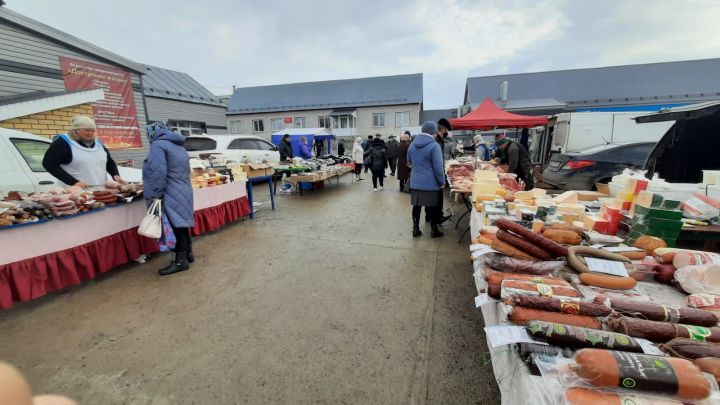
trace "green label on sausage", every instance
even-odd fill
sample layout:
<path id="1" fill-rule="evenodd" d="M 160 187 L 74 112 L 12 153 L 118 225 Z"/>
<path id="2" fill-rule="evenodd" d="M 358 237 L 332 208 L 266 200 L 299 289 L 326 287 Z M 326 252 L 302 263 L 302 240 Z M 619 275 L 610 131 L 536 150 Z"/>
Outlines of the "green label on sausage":
<path id="1" fill-rule="evenodd" d="M 619 387 L 634 391 L 639 391 L 672 394 L 676 394 L 678 389 L 678 380 L 673 368 L 665 358 L 635 353 L 612 351 L 620 372 Z"/>
<path id="2" fill-rule="evenodd" d="M 702 342 L 705 342 L 707 337 L 710 337 L 712 333 L 710 329 L 704 327 L 689 325 L 683 325 L 688 332 L 690 339 Z"/>

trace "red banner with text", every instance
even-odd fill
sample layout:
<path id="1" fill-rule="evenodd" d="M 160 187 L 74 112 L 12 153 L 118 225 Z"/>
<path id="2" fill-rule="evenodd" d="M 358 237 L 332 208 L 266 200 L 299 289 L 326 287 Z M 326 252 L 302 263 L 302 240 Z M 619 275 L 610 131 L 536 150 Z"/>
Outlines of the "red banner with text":
<path id="1" fill-rule="evenodd" d="M 60 57 L 60 64 L 66 90 L 72 91 L 103 88 L 105 98 L 92 104 L 94 117 L 97 127 L 97 135 L 108 148 L 115 149 L 142 148 L 141 136 L 130 74 L 118 68 L 64 57 Z"/>

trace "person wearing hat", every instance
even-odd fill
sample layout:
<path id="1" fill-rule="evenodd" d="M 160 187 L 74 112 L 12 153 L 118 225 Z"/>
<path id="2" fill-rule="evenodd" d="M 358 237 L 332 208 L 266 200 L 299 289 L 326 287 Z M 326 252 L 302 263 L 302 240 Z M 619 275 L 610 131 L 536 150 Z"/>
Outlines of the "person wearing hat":
<path id="1" fill-rule="evenodd" d="M 441 148 L 433 137 L 438 131 L 437 125 L 431 121 L 426 121 L 421 128 L 422 133 L 417 135 L 415 139 L 408 148 L 407 163 L 412 169 L 412 174 L 410 178 L 412 213 L 413 226 L 412 235 L 416 237 L 422 234 L 419 227 L 421 208 L 425 207 L 426 214 L 431 218 L 431 238 L 442 237 L 443 233 L 439 229 L 442 213 L 443 188 L 445 184 L 445 175 Z"/>
<path id="2" fill-rule="evenodd" d="M 388 141 L 386 145 L 386 153 L 390 170 L 391 171 L 390 176 L 395 176 L 398 158 L 398 151 L 399 143 L 396 139 L 394 135 L 390 135 Z"/>
<path id="3" fill-rule="evenodd" d="M 507 172 L 517 174 L 519 180 L 525 181 L 525 190 L 531 190 L 534 186 L 534 181 L 532 172 L 533 168 L 527 149 L 517 142 L 511 140 L 504 134 L 498 134 L 495 139 L 495 143 L 498 153 L 498 162 L 507 166 Z"/>
<path id="4" fill-rule="evenodd" d="M 119 174 L 118 167 L 105 146 L 100 139 L 96 137 L 96 124 L 90 117 L 80 115 L 72 118 L 70 124 L 72 129 L 66 134 L 61 134 L 54 139 L 44 156 L 42 164 L 45 169 L 56 178 L 66 184 L 83 188 L 104 186 L 108 173 L 116 182 L 125 183 Z"/>

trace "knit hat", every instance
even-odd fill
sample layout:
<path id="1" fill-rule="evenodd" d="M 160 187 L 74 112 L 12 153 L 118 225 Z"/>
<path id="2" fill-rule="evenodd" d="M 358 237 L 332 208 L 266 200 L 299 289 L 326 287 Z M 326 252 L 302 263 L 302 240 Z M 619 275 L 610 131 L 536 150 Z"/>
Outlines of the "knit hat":
<path id="1" fill-rule="evenodd" d="M 70 122 L 71 126 L 71 129 L 75 130 L 80 129 L 96 129 L 96 125 L 93 119 L 89 117 L 81 115 L 79 115 L 72 118 Z"/>
<path id="2" fill-rule="evenodd" d="M 434 135 L 437 131 L 437 125 L 432 121 L 428 121 L 424 123 L 423 123 L 421 127 L 421 132 L 427 134 Z"/>
<path id="3" fill-rule="evenodd" d="M 510 138 L 509 140 L 504 133 L 502 134 L 500 134 L 496 135 L 495 140 L 495 144 L 496 146 L 500 146 L 506 143 L 510 142 Z"/>
<path id="4" fill-rule="evenodd" d="M 442 126 L 446 128 L 448 131 L 452 130 L 452 126 L 449 121 L 445 118 L 440 118 L 442 119 L 438 120 L 438 126 Z"/>

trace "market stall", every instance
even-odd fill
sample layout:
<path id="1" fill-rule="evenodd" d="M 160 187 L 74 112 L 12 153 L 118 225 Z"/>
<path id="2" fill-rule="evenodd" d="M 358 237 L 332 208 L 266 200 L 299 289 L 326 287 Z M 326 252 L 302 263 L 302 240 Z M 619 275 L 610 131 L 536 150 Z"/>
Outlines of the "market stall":
<path id="1" fill-rule="evenodd" d="M 339 185 L 340 177 L 344 174 L 350 172 L 354 169 L 354 163 L 349 163 L 346 158 L 338 157 L 330 157 L 322 159 L 305 159 L 295 158 L 290 162 L 282 162 L 274 167 L 276 175 L 276 181 L 282 181 L 284 191 L 297 190 L 301 196 L 304 190 L 318 190 L 324 188 L 325 183 L 335 178 Z"/>
<path id="2" fill-rule="evenodd" d="M 40 219 L 35 216 L 29 216 L 33 222 L 16 222 L 10 226 L 0 227 L 0 244 L 3 248 L 0 252 L 0 308 L 11 308 L 14 302 L 28 301 L 45 295 L 50 292 L 95 278 L 99 274 L 158 250 L 156 241 L 137 235 L 137 228 L 146 212 L 146 204 L 139 193 L 133 202 L 125 202 L 119 198 L 93 210 L 78 212 L 76 208 L 65 209 L 65 203 L 70 197 L 59 193 L 51 198 L 57 199 L 57 209 L 62 209 L 69 214 Z M 218 229 L 225 224 L 249 215 L 250 211 L 244 180 L 227 184 L 193 190 L 196 227 L 192 231 L 193 235 L 198 235 Z M 5 201 L 6 205 L 30 203 L 26 201 Z M 109 199 L 98 194 L 95 198 Z"/>
<path id="3" fill-rule="evenodd" d="M 499 173 L 481 169 L 473 173 L 470 220 L 472 241 L 470 248 L 477 294 L 475 305 L 482 311 L 493 367 L 504 403 L 565 404 L 618 403 L 677 403 L 708 404 L 718 400 L 717 370 L 709 365 L 720 364 L 720 254 L 675 247 L 683 228 L 691 222 L 717 222 L 720 218 L 720 202 L 696 192 L 680 200 L 656 191 L 651 180 L 626 175 L 619 192 L 612 196 L 594 192 L 568 192 L 553 196 L 540 189 L 496 193 Z"/>

